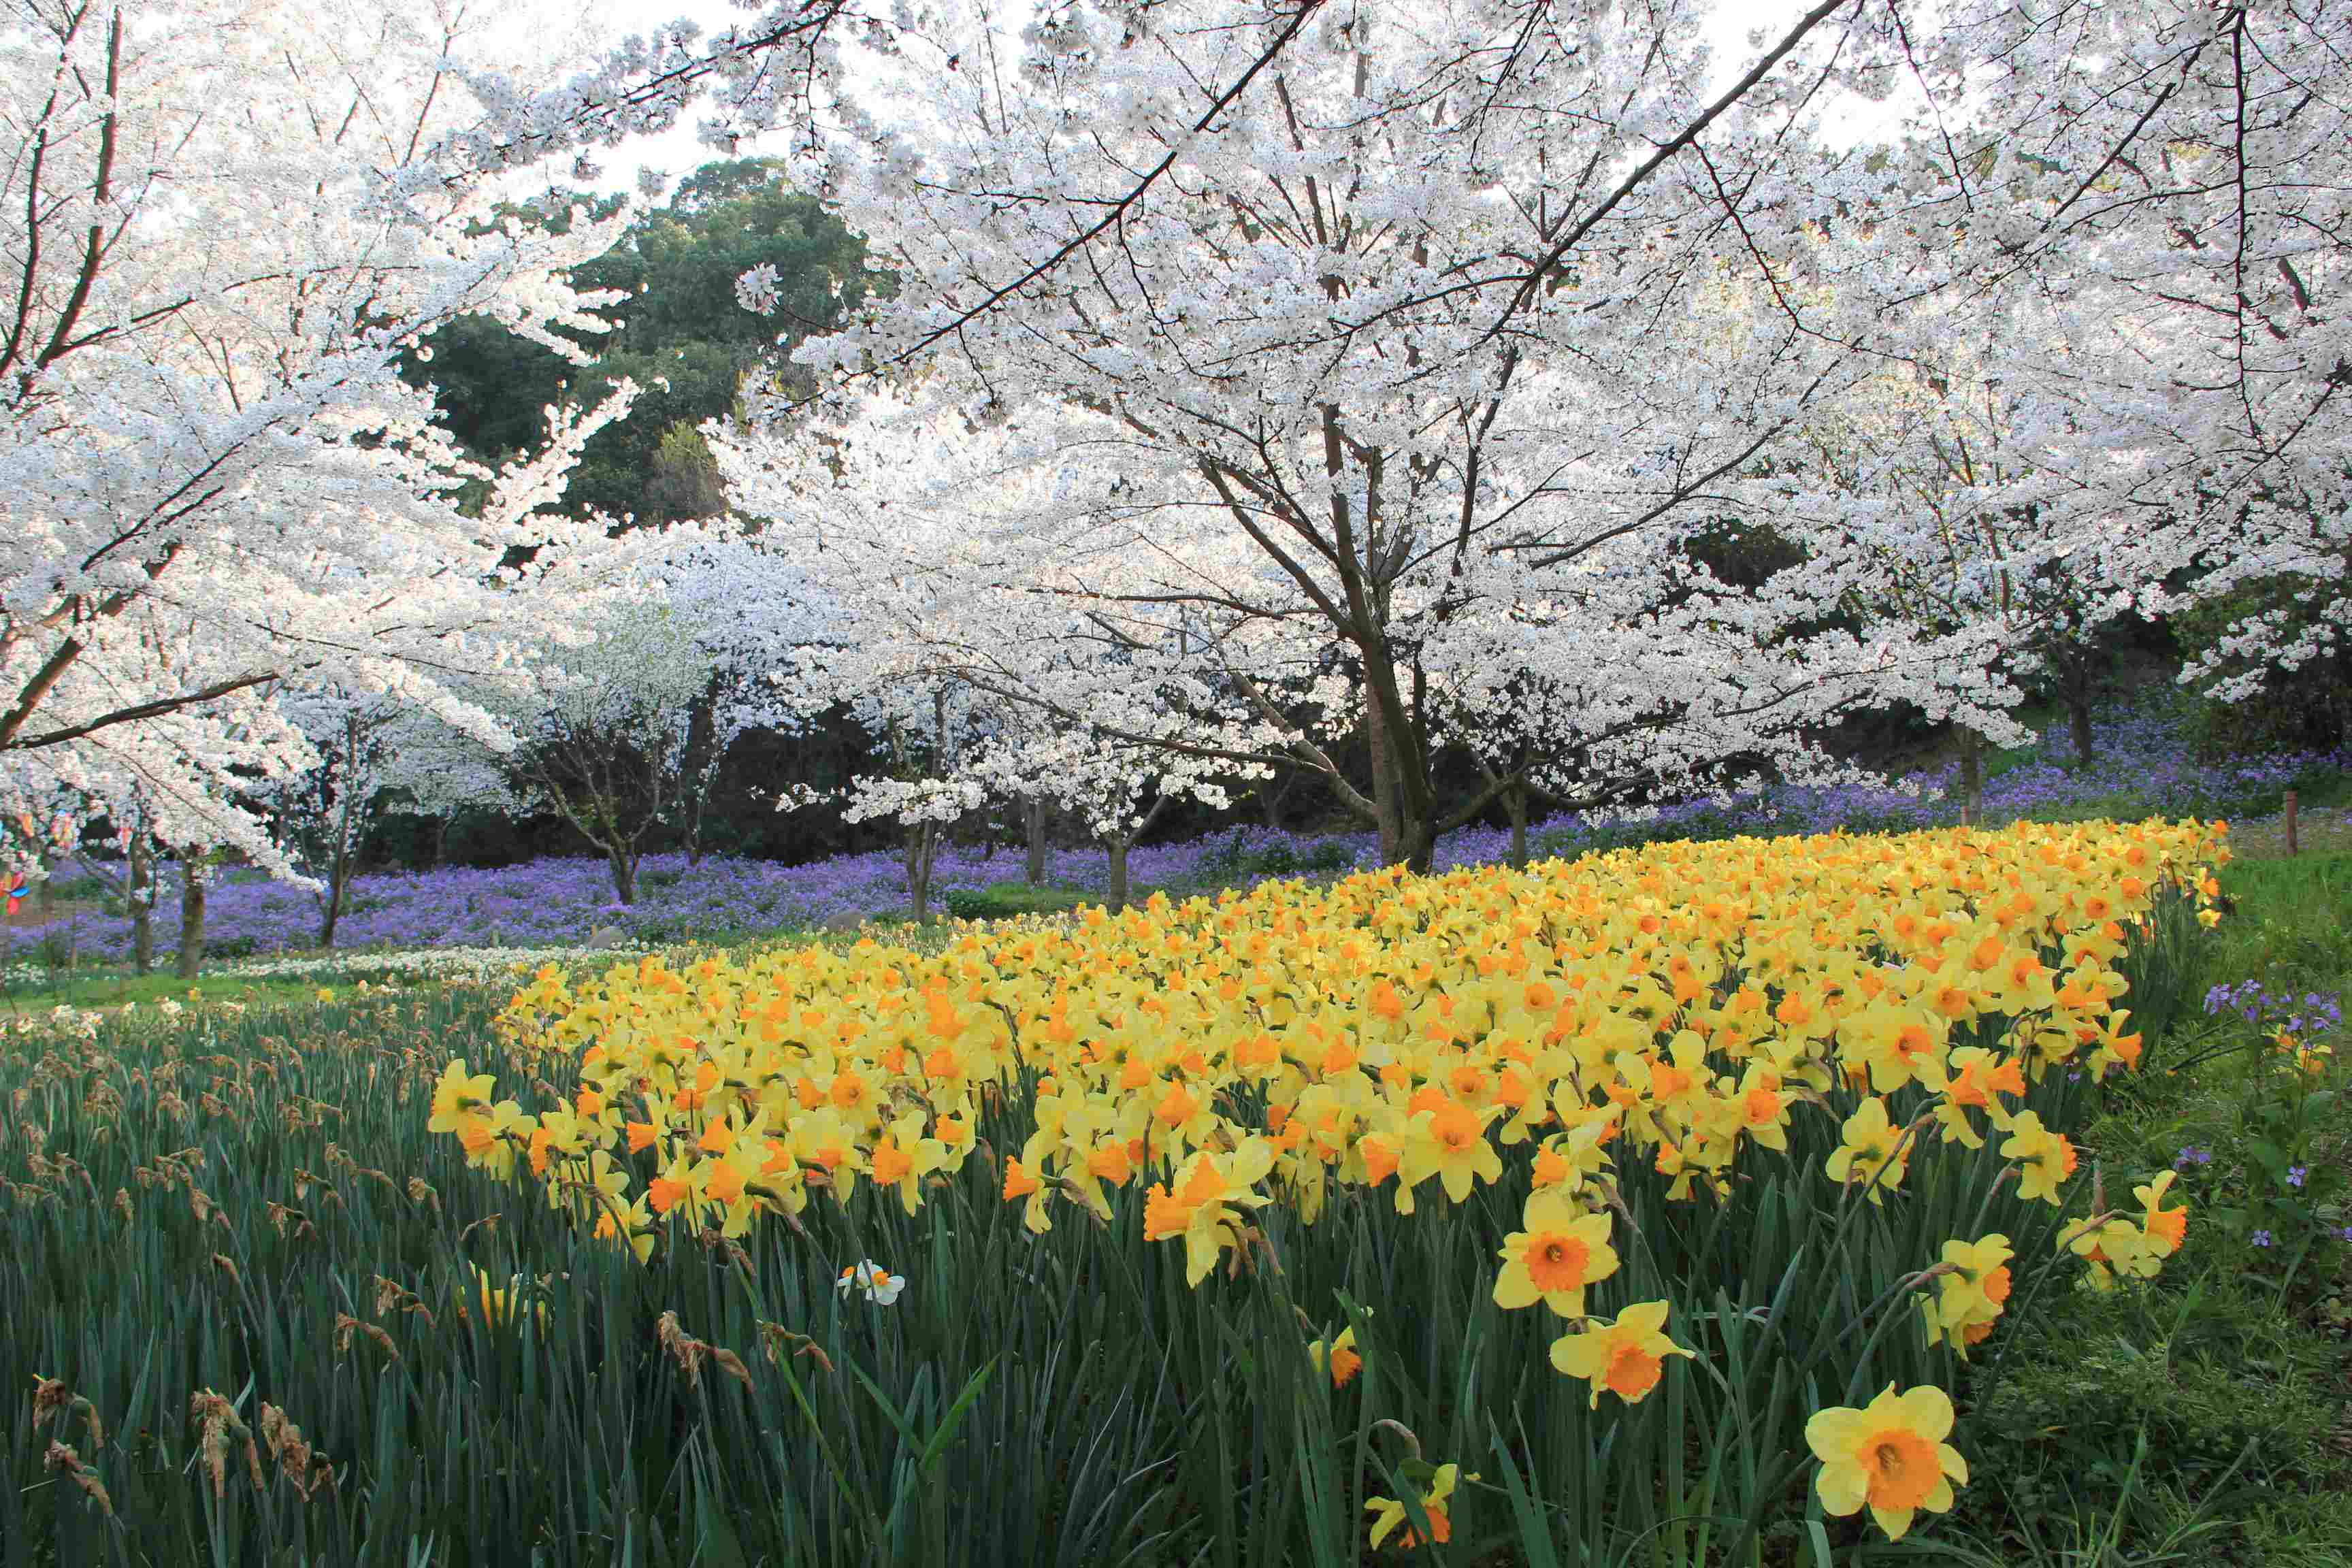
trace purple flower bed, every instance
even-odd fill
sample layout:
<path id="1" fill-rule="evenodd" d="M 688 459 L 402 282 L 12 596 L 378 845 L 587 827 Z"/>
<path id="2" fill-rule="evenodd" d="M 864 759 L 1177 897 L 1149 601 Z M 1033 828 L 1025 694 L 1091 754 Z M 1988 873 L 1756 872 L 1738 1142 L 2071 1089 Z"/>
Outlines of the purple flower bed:
<path id="1" fill-rule="evenodd" d="M 338 948 L 539 947 L 583 942 L 601 926 L 656 942 L 801 928 L 905 910 L 903 870 L 896 856 L 879 851 L 796 866 L 712 857 L 691 868 L 680 855 L 648 857 L 634 907 L 617 906 L 603 860 L 553 858 L 506 868 L 379 873 L 356 879 L 338 934 Z M 2346 756 L 2302 753 L 2197 764 L 2170 721 L 2140 713 L 2102 726 L 2099 761 L 2085 770 L 2069 766 L 2053 737 L 2029 755 L 1987 772 L 1986 818 L 1996 824 L 2028 816 L 2239 816 L 2275 809 L 2283 788 L 2346 766 Z M 1529 846 L 1538 856 L 1567 855 L 1653 839 L 1835 831 L 1899 831 L 1958 821 L 1954 768 L 1909 778 L 1902 788 L 1777 789 L 1669 805 L 1643 819 L 1564 815 L 1532 826 Z M 1129 862 L 1135 885 L 1180 891 L 1295 875 L 1335 874 L 1377 862 L 1377 837 L 1368 832 L 1307 836 L 1243 826 L 1179 843 L 1139 846 Z M 207 948 L 219 956 L 308 949 L 315 942 L 319 909 L 313 894 L 248 872 L 230 872 L 215 882 L 207 903 Z M 4 956 L 26 957 L 65 944 L 82 961 L 127 958 L 131 940 L 127 918 L 87 913 L 46 926 L 16 929 Z M 934 901 L 1022 877 L 1021 852 L 953 847 L 942 852 L 932 877 Z M 1508 856 L 1507 830 L 1476 826 L 1450 836 L 1438 847 L 1439 868 L 1503 862 Z M 1108 878 L 1102 853 L 1083 847 L 1053 851 L 1047 875 L 1055 884 L 1099 894 Z M 158 952 L 173 952 L 178 932 L 177 888 L 166 882 L 152 919 Z"/>
<path id="2" fill-rule="evenodd" d="M 355 879 L 337 933 L 337 948 L 532 947 L 583 942 L 602 926 L 638 940 L 662 942 L 814 926 L 906 910 L 903 867 L 892 853 L 874 852 L 800 865 L 714 857 L 690 867 L 682 855 L 651 855 L 641 864 L 636 903 L 617 905 L 605 863 L 597 858 L 547 858 L 499 869 L 464 868 L 368 874 Z M 313 893 L 251 871 L 231 870 L 217 877 L 206 899 L 206 945 L 217 956 L 307 950 L 315 944 L 320 908 Z M 81 961 L 126 959 L 131 948 L 129 918 L 87 911 L 69 919 L 15 930 L 7 951 L 20 959 L 62 943 Z M 1223 834 L 1181 843 L 1139 847 L 1130 857 L 1130 874 L 1139 887 L 1192 887 L 1224 879 L 1214 870 L 1218 851 L 1244 836 Z M 1023 876 L 1020 851 L 943 850 L 932 874 L 933 900 Z M 1055 884 L 1099 893 L 1107 881 L 1107 865 L 1099 850 L 1055 849 L 1049 858 L 1048 877 Z M 180 905 L 176 881 L 160 886 L 152 925 L 158 953 L 176 952 Z M 1361 845 L 1348 843 L 1346 864 L 1373 853 L 1374 840 L 1363 835 Z M 1299 839 L 1302 853 L 1341 839 Z M 1247 835 L 1254 849 L 1275 836 Z"/>

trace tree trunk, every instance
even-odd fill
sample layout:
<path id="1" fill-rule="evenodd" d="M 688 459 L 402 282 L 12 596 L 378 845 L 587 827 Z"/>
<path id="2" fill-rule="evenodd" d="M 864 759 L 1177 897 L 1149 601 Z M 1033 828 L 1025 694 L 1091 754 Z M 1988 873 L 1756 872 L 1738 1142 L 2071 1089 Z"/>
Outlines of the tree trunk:
<path id="1" fill-rule="evenodd" d="M 1260 805 L 1265 826 L 1272 832 L 1283 831 L 1283 805 L 1297 776 L 1295 773 L 1285 771 L 1274 780 L 1261 785 L 1254 792 Z"/>
<path id="2" fill-rule="evenodd" d="M 608 849 L 608 860 L 618 902 L 625 907 L 634 905 L 636 890 L 637 857 L 626 849 L 615 847 Z"/>
<path id="3" fill-rule="evenodd" d="M 1108 866 L 1108 873 L 1107 900 L 1108 906 L 1114 912 L 1125 910 L 1129 905 L 1130 886 L 1129 855 L 1133 841 L 1131 837 L 1115 836 L 1105 839 Z"/>
<path id="4" fill-rule="evenodd" d="M 204 953 L 206 885 L 200 858 L 191 853 L 181 858 L 184 880 L 176 972 L 179 979 L 194 980 Z"/>
<path id="5" fill-rule="evenodd" d="M 1046 879 L 1048 844 L 1045 831 L 1047 806 L 1043 796 L 1022 796 L 1021 805 L 1026 843 L 1025 880 L 1032 887 L 1042 886 Z"/>
<path id="6" fill-rule="evenodd" d="M 1964 729 L 1961 733 L 1959 776 L 1962 826 L 1980 826 L 1983 815 L 1983 786 L 1981 763 L 1981 738 L 1972 730 Z"/>
<path id="7" fill-rule="evenodd" d="M 2070 722 L 2071 739 L 2077 762 L 2086 767 L 2095 761 L 2095 739 L 2092 722 L 2092 686 L 2086 660 L 2073 661 L 2068 671 L 2064 697 Z"/>
<path id="8" fill-rule="evenodd" d="M 331 949 L 337 926 L 348 897 L 348 887 L 356 848 L 354 838 L 359 826 L 358 813 L 360 803 L 354 782 L 347 780 L 337 819 L 334 843 L 328 867 L 328 883 L 318 945 L 321 949 Z M 351 728 L 348 754 L 357 756 L 361 742 L 355 722 Z"/>
<path id="9" fill-rule="evenodd" d="M 318 945 L 321 949 L 331 949 L 345 897 L 346 880 L 344 867 L 339 863 L 330 868 L 329 885 L 322 912 Z"/>
<path id="10" fill-rule="evenodd" d="M 153 961 L 152 906 L 154 896 L 153 849 L 144 832 L 133 834 L 129 846 L 128 900 L 132 929 L 134 972 L 142 975 L 151 972 Z"/>
<path id="11" fill-rule="evenodd" d="M 935 855 L 938 824 L 923 822 L 911 826 L 905 854 L 905 862 L 912 919 L 919 924 L 929 923 L 929 889 Z"/>
<path id="12" fill-rule="evenodd" d="M 1376 698 L 1367 690 L 1365 733 L 1382 864 L 1392 864 L 1405 857 L 1399 807 L 1396 764 L 1381 707 Z"/>
<path id="13" fill-rule="evenodd" d="M 1429 875 L 1433 869 L 1436 832 L 1433 819 L 1407 812 L 1400 822 L 1397 852 L 1393 859 L 1408 871 L 1416 875 Z"/>
<path id="14" fill-rule="evenodd" d="M 703 858 L 703 831 L 706 810 L 720 758 L 713 754 L 717 746 L 715 697 L 708 691 L 691 705 L 688 719 L 688 734 L 681 768 L 687 796 L 683 804 L 686 810 L 685 847 L 689 866 L 698 867 Z"/>
<path id="15" fill-rule="evenodd" d="M 1510 865 L 1515 869 L 1525 870 L 1528 858 L 1528 805 L 1525 785 L 1515 783 L 1504 791 L 1503 798 L 1510 826 Z"/>

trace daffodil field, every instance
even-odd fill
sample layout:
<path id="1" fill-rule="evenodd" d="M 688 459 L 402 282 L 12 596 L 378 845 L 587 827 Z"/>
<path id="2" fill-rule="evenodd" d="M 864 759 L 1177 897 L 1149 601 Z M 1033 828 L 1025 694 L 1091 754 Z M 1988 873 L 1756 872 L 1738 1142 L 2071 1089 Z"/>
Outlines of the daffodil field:
<path id="1" fill-rule="evenodd" d="M 2024 824 L 2005 830 L 1664 844 L 1533 868 L 1412 878 L 1393 869 L 1072 918 L 963 927 L 924 947 L 787 948 L 538 973 L 510 990 L 333 997 L 310 1012 L 113 1023 L 89 1037 L 14 1040 L 0 1059 L 0 1152 L 11 1244 L 0 1263 L 0 1377 L 31 1402 L 6 1420 L 0 1568 L 40 1563 L 1250 1563 L 1820 1564 L 1912 1555 L 1969 1488 L 1969 1428 L 1947 1391 L 2041 1301 L 2157 1276 L 2194 1223 L 2165 1173 L 2097 1168 L 2069 1139 L 2116 1079 L 2160 1061 L 2229 854 L 2219 825 Z"/>

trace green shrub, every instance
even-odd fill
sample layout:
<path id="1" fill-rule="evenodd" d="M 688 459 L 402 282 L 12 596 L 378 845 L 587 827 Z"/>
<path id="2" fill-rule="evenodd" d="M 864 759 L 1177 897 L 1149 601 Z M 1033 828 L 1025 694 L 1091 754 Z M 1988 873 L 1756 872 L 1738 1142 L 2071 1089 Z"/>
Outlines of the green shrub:
<path id="1" fill-rule="evenodd" d="M 1002 881 L 982 889 L 952 888 L 941 895 L 940 904 L 952 918 L 970 920 L 1011 918 L 1025 914 L 1066 910 L 1086 901 L 1086 896 L 1070 889 L 1053 887 L 1034 887 L 1017 881 Z M 1139 900 L 1147 894 L 1142 889 L 1133 894 Z"/>

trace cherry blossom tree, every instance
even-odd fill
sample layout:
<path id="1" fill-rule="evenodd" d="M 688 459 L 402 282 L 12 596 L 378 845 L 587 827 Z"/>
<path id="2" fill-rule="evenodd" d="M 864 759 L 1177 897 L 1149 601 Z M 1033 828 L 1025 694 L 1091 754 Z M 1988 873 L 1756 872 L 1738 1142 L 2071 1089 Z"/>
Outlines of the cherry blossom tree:
<path id="1" fill-rule="evenodd" d="M 439 792 L 448 805 L 456 779 L 475 782 L 454 798 L 518 813 L 542 811 L 558 815 L 607 859 L 619 904 L 635 902 L 638 868 L 649 846 L 665 837 L 694 838 L 715 773 L 736 740 L 753 727 L 785 728 L 798 721 L 805 702 L 784 679 L 793 649 L 807 642 L 810 610 L 799 567 L 763 540 L 721 525 L 681 524 L 623 533 L 602 551 L 562 559 L 512 596 L 513 618 L 504 630 L 519 652 L 512 672 L 470 679 L 463 694 L 496 723 L 491 740 L 445 721 L 443 743 L 458 754 L 455 765 L 436 763 L 433 778 L 408 768 L 392 782 Z M 550 623 L 542 606 L 563 605 L 565 621 Z"/>
<path id="2" fill-rule="evenodd" d="M 310 743 L 272 696 L 289 679 L 402 693 L 488 735 L 492 721 L 455 696 L 450 676 L 500 658 L 468 631 L 503 615 L 520 558 L 597 547 L 603 531 L 564 523 L 546 510 L 586 435 L 627 409 L 626 391 L 589 416 L 551 412 L 545 448 L 493 475 L 465 462 L 436 424 L 430 396 L 396 374 L 396 358 L 442 322 L 475 314 L 573 357 L 601 300 L 566 288 L 562 269 L 610 244 L 613 226 L 579 223 L 559 236 L 500 221 L 480 184 L 403 181 L 423 151 L 485 112 L 450 62 L 474 44 L 465 9 L 421 0 L 392 5 L 42 0 L 0 18 L 0 89 L 12 109 L 0 131 L 0 797 L 26 802 L 61 792 L 139 811 L 167 841 L 218 844 L 286 868 L 259 816 L 240 805 L 257 784 L 310 765 Z M 478 510 L 456 500 L 469 479 L 488 494 Z"/>
<path id="3" fill-rule="evenodd" d="M 2352 394 L 2352 19 L 2338 7 L 2158 0 L 2030 8 L 1980 1 L 1955 7 L 1941 37 L 1917 62 L 1928 91 L 1969 111 L 1939 171 L 1919 181 L 1925 196 L 1986 215 L 1973 225 L 1949 224 L 1972 300 L 2035 308 L 2042 325 L 2010 340 L 1998 367 L 2017 485 L 2048 531 L 2097 567 L 2116 591 L 2084 604 L 2088 617 L 2227 605 L 2225 631 L 2185 675 L 2222 700 L 2249 696 L 2268 677 L 2336 650 L 2352 616 L 2352 468 L 2347 394 Z"/>
<path id="4" fill-rule="evenodd" d="M 1227 684 L 1203 679 L 1197 638 L 1142 642 L 1145 624 L 1106 616 L 1061 580 L 1034 530 L 1092 485 L 1080 458 L 1054 468 L 1036 460 L 1035 432 L 1023 421 L 937 424 L 919 397 L 892 396 L 870 405 L 866 426 L 806 444 L 715 431 L 713 449 L 740 510 L 763 519 L 763 540 L 793 554 L 822 608 L 814 641 L 798 651 L 789 682 L 808 706 L 843 706 L 874 736 L 888 771 L 854 780 L 843 795 L 850 820 L 893 819 L 905 828 L 910 900 L 919 919 L 928 907 L 929 870 L 949 829 L 992 801 L 1016 805 L 1031 828 L 1031 879 L 1041 875 L 1043 815 L 1055 806 L 1075 816 L 1107 852 L 1113 904 L 1127 901 L 1127 858 L 1142 832 L 1171 804 L 1187 797 L 1223 806 L 1226 782 L 1264 773 L 1279 740 Z"/>
<path id="5" fill-rule="evenodd" d="M 1706 88 L 1697 7 L 1596 3 L 1063 5 L 1009 21 L 961 5 L 887 12 L 845 0 L 782 0 L 709 37 L 684 23 L 634 40 L 556 92 L 504 91 L 494 123 L 443 150 L 467 168 L 599 145 L 709 102 L 713 140 L 786 129 L 802 184 L 836 201 L 898 279 L 895 295 L 803 362 L 852 384 L 911 366 L 938 383 L 941 429 L 973 411 L 1056 405 L 1111 420 L 1124 488 L 1092 514 L 1130 522 L 1136 552 L 1160 552 L 1173 583 L 1083 586 L 1133 624 L 1145 604 L 1217 612 L 1221 654 L 1244 626 L 1290 682 L 1228 656 L 1219 676 L 1411 860 L 1453 812 L 1609 791 L 1627 779 L 1802 756 L 1806 730 L 1851 703 L 1910 701 L 1973 732 L 1999 730 L 2009 700 L 1991 619 L 1889 604 L 1858 628 L 1853 563 L 1890 554 L 1869 494 L 1853 494 L 1776 581 L 1727 585 L 1688 572 L 1694 534 L 1772 521 L 1805 457 L 1790 438 L 1897 368 L 1947 382 L 1971 310 L 2035 291 L 2052 329 L 2000 370 L 2013 480 L 2052 559 L 2102 560 L 2116 593 L 2053 602 L 2080 639 L 2109 615 L 2224 605 L 2231 624 L 2191 675 L 2224 699 L 2334 648 L 2346 612 L 2343 271 L 2346 19 L 2333 8 L 2242 3 L 1828 0 L 1792 16 Z M 1500 719 L 1507 739 L 1477 751 L 1486 789 L 1440 813 L 1433 758 Z M 1349 727 L 1368 737 L 1371 776 L 1349 780 L 1321 742 Z M 1223 555 L 1203 543 L 1212 510 L 1244 545 Z M 1878 142 L 1857 145 L 1853 109 L 1875 100 Z M 1510 716 L 1536 710 L 1547 724 L 1509 736 Z"/>
<path id="6" fill-rule="evenodd" d="M 775 422 L 766 472 L 801 463 L 808 485 L 1000 489 L 982 553 L 961 550 L 955 573 L 1120 656 L 1048 660 L 1001 693 L 1133 745 L 1146 738 L 1089 711 L 1112 697 L 1171 715 L 1153 748 L 1229 767 L 1309 766 L 1408 863 L 1427 866 L 1438 834 L 1535 788 L 1579 799 L 1697 779 L 1763 758 L 1812 762 L 1808 731 L 1848 706 L 1963 680 L 1949 643 L 1893 626 L 1864 637 L 1820 624 L 1850 584 L 1813 557 L 1760 584 L 1717 582 L 1692 542 L 1768 517 L 1779 500 L 1770 467 L 1810 415 L 1875 369 L 1854 338 L 1885 284 L 1842 272 L 1828 222 L 1892 181 L 1864 159 L 1827 160 L 1795 122 L 1833 66 L 1780 50 L 1714 102 L 1675 16 L 1605 16 L 1541 43 L 1502 33 L 1502 13 L 1359 6 L 1284 17 L 1206 2 L 1158 12 L 1148 47 L 1119 49 L 1109 16 L 1072 8 L 1015 40 L 979 13 L 947 7 L 921 35 L 903 28 L 862 105 L 814 155 L 900 289 L 798 357 L 850 388 L 827 440 L 810 440 L 806 418 Z M 1201 130 L 1200 84 L 1233 79 L 1279 26 L 1297 25 L 1277 62 Z M 859 405 L 860 373 L 928 351 L 945 320 L 956 331 L 904 394 Z M 1468 745 L 1490 769 L 1485 787 L 1445 800 L 1440 753 Z M 936 477 L 966 430 L 991 447 L 960 483 Z M 1361 732 L 1370 776 L 1350 773 L 1332 741 Z M 1171 172 L 1131 200 L 1117 194 L 1163 156 Z M 1054 286 L 1008 291 L 997 281 L 1051 269 Z M 935 626 L 920 637 L 943 654 L 959 635 Z M 892 472 L 892 446 L 926 453 Z"/>
<path id="7" fill-rule="evenodd" d="M 501 756 L 462 727 L 443 721 L 430 709 L 393 691 L 359 691 L 331 685 L 280 688 L 274 702 L 310 742 L 310 765 L 260 785 L 253 796 L 276 846 L 294 876 L 310 884 L 320 912 L 318 947 L 331 949 L 367 842 L 387 810 L 394 806 L 441 818 L 467 805 L 510 808 L 518 804 Z"/>

